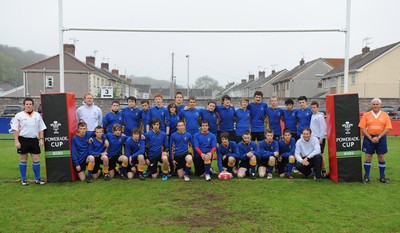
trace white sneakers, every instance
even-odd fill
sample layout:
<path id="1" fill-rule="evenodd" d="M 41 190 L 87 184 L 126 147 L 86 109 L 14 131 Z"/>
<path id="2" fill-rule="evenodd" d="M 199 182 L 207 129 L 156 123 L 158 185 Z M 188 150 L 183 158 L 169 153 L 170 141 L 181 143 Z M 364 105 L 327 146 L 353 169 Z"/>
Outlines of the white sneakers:
<path id="1" fill-rule="evenodd" d="M 211 181 L 211 177 L 210 174 L 206 174 L 205 177 L 206 182 L 207 181 Z"/>
<path id="2" fill-rule="evenodd" d="M 186 176 L 185 174 L 184 179 L 185 182 L 191 181 L 190 180 L 189 176 Z"/>

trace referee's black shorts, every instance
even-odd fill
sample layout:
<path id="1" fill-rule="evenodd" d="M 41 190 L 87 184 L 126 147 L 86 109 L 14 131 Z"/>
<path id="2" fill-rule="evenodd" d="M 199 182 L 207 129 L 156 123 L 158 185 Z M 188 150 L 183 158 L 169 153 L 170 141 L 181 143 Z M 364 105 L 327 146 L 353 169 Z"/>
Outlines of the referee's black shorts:
<path id="1" fill-rule="evenodd" d="M 27 138 L 20 136 L 19 135 L 18 139 L 21 145 L 20 149 L 17 149 L 17 153 L 21 154 L 25 154 L 29 153 L 34 154 L 40 154 L 41 152 L 38 138 Z"/>

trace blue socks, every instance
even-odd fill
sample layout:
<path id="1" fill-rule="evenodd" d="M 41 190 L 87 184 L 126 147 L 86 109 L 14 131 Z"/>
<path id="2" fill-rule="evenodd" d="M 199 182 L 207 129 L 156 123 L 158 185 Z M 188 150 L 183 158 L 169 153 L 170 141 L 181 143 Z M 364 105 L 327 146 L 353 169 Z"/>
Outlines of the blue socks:
<path id="1" fill-rule="evenodd" d="M 205 173 L 207 174 L 211 174 L 210 173 L 211 164 L 204 164 Z"/>
<path id="2" fill-rule="evenodd" d="M 35 180 L 39 180 L 40 178 L 40 163 L 39 161 L 37 162 L 33 162 L 32 167 L 34 173 L 35 179 Z"/>
<path id="3" fill-rule="evenodd" d="M 378 164 L 379 168 L 380 174 L 380 179 L 384 178 L 385 177 L 385 173 L 386 163 L 384 160 L 383 162 L 379 162 L 379 166 Z"/>
<path id="4" fill-rule="evenodd" d="M 26 162 L 21 162 L 20 160 L 19 164 L 19 168 L 21 177 L 22 180 L 26 180 L 26 176 L 27 164 Z"/>
<path id="5" fill-rule="evenodd" d="M 366 176 L 368 178 L 370 178 L 370 172 L 371 166 L 371 162 L 364 162 L 365 177 Z"/>
<path id="6" fill-rule="evenodd" d="M 290 175 L 291 175 L 292 170 L 294 165 L 294 163 L 288 163 L 287 166 L 287 174 Z"/>

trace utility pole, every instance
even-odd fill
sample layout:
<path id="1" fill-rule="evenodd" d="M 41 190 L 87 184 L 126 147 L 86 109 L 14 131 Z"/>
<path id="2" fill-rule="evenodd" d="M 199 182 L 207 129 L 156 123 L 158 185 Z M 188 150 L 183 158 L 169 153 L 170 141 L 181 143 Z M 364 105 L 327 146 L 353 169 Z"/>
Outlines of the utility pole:
<path id="1" fill-rule="evenodd" d="M 171 71 L 172 69 L 171 76 L 171 86 L 170 91 L 171 89 L 170 93 L 171 99 L 173 98 L 174 94 L 175 91 L 173 90 L 175 89 L 174 86 L 174 77 L 175 79 L 174 74 L 174 51 L 172 54 L 172 67 Z"/>

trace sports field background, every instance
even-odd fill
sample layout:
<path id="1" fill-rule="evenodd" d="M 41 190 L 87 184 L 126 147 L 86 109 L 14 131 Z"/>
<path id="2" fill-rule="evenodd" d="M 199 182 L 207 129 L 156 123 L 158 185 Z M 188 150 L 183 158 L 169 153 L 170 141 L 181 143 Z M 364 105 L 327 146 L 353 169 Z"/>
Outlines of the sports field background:
<path id="1" fill-rule="evenodd" d="M 389 137 L 389 149 L 386 173 L 390 180 L 390 184 L 383 184 L 378 181 L 379 176 L 376 156 L 374 157 L 370 184 L 352 183 L 335 183 L 330 180 L 323 180 L 320 184 L 310 179 L 296 178 L 292 180 L 280 178 L 275 173 L 273 180 L 262 179 L 252 180 L 248 179 L 225 181 L 219 181 L 215 175 L 210 183 L 196 177 L 189 182 L 174 178 L 164 182 L 159 179 L 147 179 L 147 181 L 114 179 L 108 182 L 99 179 L 91 184 L 81 182 L 51 183 L 43 186 L 32 184 L 24 188 L 20 185 L 18 166 L 19 156 L 16 152 L 13 140 L 0 140 L 0 232 L 400 232 L 400 187 L 398 178 L 400 171 L 400 137 Z M 32 180 L 31 160 L 29 159 L 28 178 Z M 42 159 L 42 175 L 46 174 Z M 0 139 L 10 137 L 10 135 L 0 135 Z M 212 167 L 216 167 L 215 160 Z"/>

